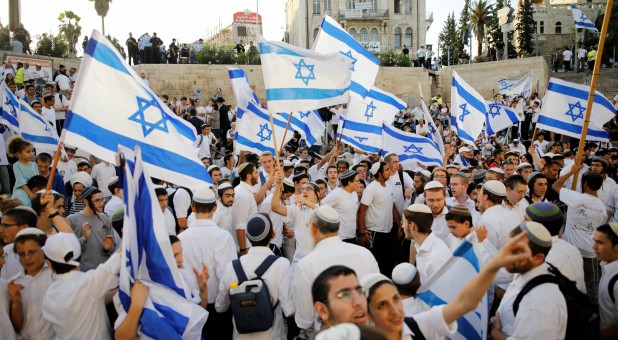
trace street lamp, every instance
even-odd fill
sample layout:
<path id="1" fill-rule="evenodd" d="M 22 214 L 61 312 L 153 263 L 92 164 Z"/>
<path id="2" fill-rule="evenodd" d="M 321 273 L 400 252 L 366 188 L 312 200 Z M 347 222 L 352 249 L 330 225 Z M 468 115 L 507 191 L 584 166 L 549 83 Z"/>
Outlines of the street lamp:
<path id="1" fill-rule="evenodd" d="M 538 33 L 534 33 L 533 35 L 535 39 L 535 55 L 538 56 L 539 56 L 539 40 L 540 34 Z"/>

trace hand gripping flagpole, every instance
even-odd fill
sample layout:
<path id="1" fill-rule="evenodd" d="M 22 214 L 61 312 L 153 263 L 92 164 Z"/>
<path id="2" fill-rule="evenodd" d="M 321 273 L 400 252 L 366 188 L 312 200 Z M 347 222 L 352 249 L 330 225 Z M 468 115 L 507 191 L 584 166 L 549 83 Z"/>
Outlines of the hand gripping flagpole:
<path id="1" fill-rule="evenodd" d="M 596 86 L 599 76 L 602 55 L 606 36 L 609 24 L 609 21 L 613 4 L 613 0 L 608 0 L 606 6 L 597 52 L 593 73 L 591 81 L 585 116 L 582 128 L 582 134 L 580 138 L 578 149 L 575 162 L 579 164 L 582 164 L 583 153 L 587 135 L 594 98 L 596 90 Z M 579 171 L 576 171 L 573 176 L 572 190 L 576 190 Z"/>

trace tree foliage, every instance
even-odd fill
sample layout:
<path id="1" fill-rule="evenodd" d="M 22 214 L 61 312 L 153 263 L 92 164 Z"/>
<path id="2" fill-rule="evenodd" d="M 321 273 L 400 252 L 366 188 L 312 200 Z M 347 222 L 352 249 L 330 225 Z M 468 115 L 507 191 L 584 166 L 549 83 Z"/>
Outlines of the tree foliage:
<path id="1" fill-rule="evenodd" d="M 439 34 L 439 39 L 441 43 L 443 51 L 441 58 L 441 65 L 447 65 L 454 64 L 457 56 L 463 48 L 463 44 L 459 38 L 454 12 L 447 17 L 442 30 Z M 449 60 L 449 54 L 450 56 L 450 63 Z"/>
<path id="2" fill-rule="evenodd" d="M 115 47 L 117 49 L 119 53 L 123 51 L 124 49 L 123 45 L 122 45 L 116 37 L 112 37 L 111 35 L 107 34 L 106 37 Z"/>
<path id="3" fill-rule="evenodd" d="M 464 6 L 460 14 L 459 21 L 457 28 L 458 32 L 458 39 L 462 45 L 462 50 L 464 45 L 470 46 L 470 12 L 469 14 L 470 6 L 470 0 L 465 0 Z"/>
<path id="4" fill-rule="evenodd" d="M 57 57 L 64 58 L 69 57 L 69 46 L 63 38 L 59 36 L 55 36 L 51 33 L 44 33 L 35 37 L 37 42 L 36 47 L 34 54 L 53 57 Z"/>
<path id="5" fill-rule="evenodd" d="M 255 55 L 248 53 L 243 53 L 237 54 L 234 46 L 230 45 L 214 46 L 215 45 L 204 44 L 201 50 L 197 52 L 196 57 L 199 64 L 224 64 L 231 65 L 235 64 L 244 65 L 260 65 L 260 59 L 259 54 Z"/>
<path id="6" fill-rule="evenodd" d="M 75 46 L 81 34 L 82 28 L 80 24 L 81 17 L 71 11 L 64 11 L 57 17 L 60 22 L 59 27 L 59 32 L 58 37 L 64 40 L 69 48 L 69 53 L 75 55 Z"/>
<path id="7" fill-rule="evenodd" d="M 108 13 L 111 1 L 112 0 L 94 0 L 95 12 L 96 10 L 97 15 L 101 17 L 102 25 L 102 33 L 105 34 L 105 20 L 104 20 Z"/>
<path id="8" fill-rule="evenodd" d="M 493 17 L 492 12 L 493 5 L 488 2 L 488 0 L 476 0 L 473 4 L 470 10 L 470 23 L 473 30 L 476 34 L 477 46 L 477 56 L 482 55 L 483 51 L 483 43 L 485 40 L 485 34 L 487 26 L 491 23 Z"/>
<path id="9" fill-rule="evenodd" d="M 524 0 L 517 13 L 517 22 L 516 29 L 518 33 L 517 41 L 518 45 L 518 55 L 521 57 L 531 56 L 534 52 L 534 30 L 535 22 L 533 16 L 533 10 L 531 0 Z"/>
<path id="10" fill-rule="evenodd" d="M 378 56 L 380 60 L 380 66 L 391 66 L 408 67 L 413 66 L 409 57 L 403 54 L 399 54 L 392 50 L 388 50 L 383 52 Z"/>
<path id="11" fill-rule="evenodd" d="M 602 63 L 609 65 L 610 59 L 613 55 L 613 50 L 615 46 L 618 46 L 618 1 L 614 1 L 612 10 L 610 15 L 609 24 L 605 41 L 603 49 L 603 54 L 601 57 Z M 588 32 L 587 36 L 593 36 L 585 42 L 586 46 L 594 45 L 598 45 L 599 39 L 597 34 L 589 34 Z M 604 16 L 604 12 L 599 14 L 595 22 L 596 27 L 601 31 Z M 614 64 L 618 61 L 614 60 Z"/>

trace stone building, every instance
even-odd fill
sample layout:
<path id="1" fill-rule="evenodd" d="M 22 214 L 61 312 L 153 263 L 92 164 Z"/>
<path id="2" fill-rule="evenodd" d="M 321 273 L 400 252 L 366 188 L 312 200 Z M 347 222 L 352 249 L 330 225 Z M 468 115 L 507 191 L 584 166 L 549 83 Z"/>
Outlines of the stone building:
<path id="1" fill-rule="evenodd" d="M 427 31 L 433 21 L 433 13 L 426 13 L 426 0 L 288 0 L 286 4 L 286 27 L 285 40 L 291 44 L 305 48 L 311 48 L 319 30 L 324 15 L 328 14 L 341 24 L 347 32 L 366 47 L 370 51 L 375 54 L 388 50 L 394 50 L 401 52 L 405 44 L 412 54 L 421 47 L 425 45 Z"/>

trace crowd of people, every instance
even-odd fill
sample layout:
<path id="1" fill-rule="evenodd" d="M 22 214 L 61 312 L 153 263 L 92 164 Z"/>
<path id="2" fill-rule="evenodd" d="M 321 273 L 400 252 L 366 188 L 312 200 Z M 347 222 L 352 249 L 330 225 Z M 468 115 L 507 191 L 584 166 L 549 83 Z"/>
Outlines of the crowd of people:
<path id="1" fill-rule="evenodd" d="M 584 143 L 582 163 L 575 163 L 578 140 L 534 128 L 543 101 L 534 93 L 527 97 L 494 96 L 495 102 L 504 102 L 525 117 L 521 123 L 494 136 L 482 135 L 474 145 L 465 145 L 451 131 L 449 105 L 438 95 L 427 104 L 445 143 L 444 166 L 427 166 L 420 162 L 401 163 L 397 154 L 369 154 L 333 140 L 346 109 L 342 104 L 326 109 L 327 131 L 318 145 L 308 145 L 297 132 L 278 154 L 234 153 L 235 112 L 218 89 L 207 99 L 199 90 L 189 96 L 160 94 L 167 107 L 194 127 L 198 135 L 194 146 L 213 182 L 205 187 L 189 188 L 152 178 L 176 263 L 196 301 L 210 313 L 202 332 L 207 339 L 333 339 L 439 339 L 455 336 L 460 318 L 476 309 L 482 298 L 489 297 L 491 311 L 489 333 L 493 339 L 518 338 L 564 339 L 573 335 L 572 294 L 563 294 L 564 285 L 572 284 L 595 316 L 581 328 L 589 338 L 618 338 L 618 285 L 617 148 L 610 143 Z M 135 338 L 139 331 L 139 318 L 149 293 L 148 282 L 136 281 L 131 290 L 131 307 L 127 312 L 118 304 L 117 293 L 124 211 L 123 192 L 115 165 L 97 159 L 77 146 L 65 145 L 52 181 L 52 191 L 44 191 L 51 175 L 52 153 L 36 149 L 32 142 L 1 129 L 7 152 L 0 153 L 2 196 L 0 200 L 2 253 L 0 260 L 0 330 L 3 338 L 46 339 Z M 478 245 L 478 275 L 464 285 L 452 282 L 455 298 L 432 308 L 417 297 L 421 285 L 428 284 L 466 239 Z M 25 84 L 22 90 L 4 78 L 13 94 L 25 99 L 58 129 L 62 128 L 55 102 L 63 102 L 56 84 L 45 84 L 39 97 Z M 240 292 L 256 279 L 267 292 L 268 306 L 258 308 L 260 323 L 253 322 L 255 315 L 238 309 Z M 427 135 L 422 109 L 414 107 L 400 112 L 393 124 L 401 129 Z M 616 123 L 614 119 L 606 125 L 615 141 Z"/>
<path id="2" fill-rule="evenodd" d="M 21 23 L 11 32 L 8 27 L 4 27 L 1 23 L 0 26 L 0 50 L 12 51 L 13 52 L 26 53 L 33 54 L 30 48 L 31 38 L 29 31 L 27 31 L 22 23 Z"/>

